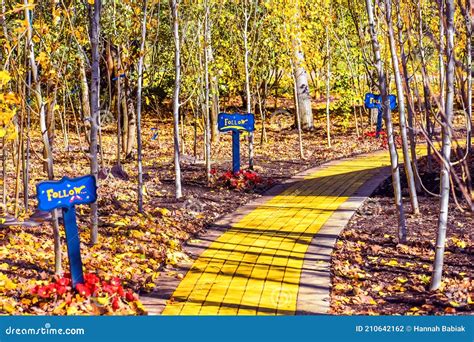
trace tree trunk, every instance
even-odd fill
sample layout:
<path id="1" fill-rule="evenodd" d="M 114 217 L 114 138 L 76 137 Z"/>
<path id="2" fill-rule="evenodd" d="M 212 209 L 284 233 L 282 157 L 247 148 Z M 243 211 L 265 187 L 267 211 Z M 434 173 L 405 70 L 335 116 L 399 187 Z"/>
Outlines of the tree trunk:
<path id="1" fill-rule="evenodd" d="M 308 80 L 308 76 L 304 66 L 305 59 L 301 39 L 299 35 L 301 28 L 299 25 L 300 15 L 300 9 L 297 1 L 295 4 L 294 21 L 296 36 L 292 41 L 294 58 L 294 67 L 295 67 L 298 96 L 297 96 L 302 127 L 305 130 L 314 128 L 314 122 L 311 101 L 311 94 Z"/>
<path id="2" fill-rule="evenodd" d="M 210 78 L 210 84 L 209 82 L 210 90 L 211 105 L 210 110 L 211 140 L 213 142 L 218 141 L 219 137 L 218 126 L 218 115 L 220 110 L 219 105 L 219 95 L 218 80 L 217 75 L 212 71 L 209 76 Z M 211 66 L 214 61 L 214 56 L 212 44 L 212 22 L 210 18 L 209 5 L 210 7 L 209 1 L 206 2 L 207 22 L 206 36 L 205 38 L 207 41 L 206 45 L 208 69 L 210 64 Z"/>
<path id="3" fill-rule="evenodd" d="M 122 83 L 120 75 L 121 71 L 120 46 L 117 46 L 117 62 L 115 70 L 116 84 L 116 100 L 117 122 L 117 165 L 121 168 L 121 152 L 123 148 L 122 135 Z"/>
<path id="4" fill-rule="evenodd" d="M 35 59 L 34 46 L 32 38 L 31 11 L 26 8 L 25 11 L 25 19 L 28 24 L 27 27 L 27 42 L 32 80 L 34 84 L 34 91 L 38 108 L 38 112 L 40 116 L 40 125 L 47 166 L 48 180 L 54 180 L 53 157 L 48 135 L 48 131 L 46 122 L 45 103 L 42 96 L 41 85 L 39 80 L 37 67 Z M 54 242 L 55 262 L 55 273 L 58 274 L 62 272 L 62 268 L 61 261 L 62 263 L 61 245 L 58 220 L 57 211 L 53 209 L 52 214 L 52 221 Z M 28 7 L 28 0 L 24 0 L 24 5 Z"/>
<path id="5" fill-rule="evenodd" d="M 79 66 L 80 78 L 81 98 L 82 116 L 82 120 L 84 124 L 86 139 L 89 143 L 89 134 L 88 130 L 90 130 L 90 125 L 91 111 L 89 93 L 89 87 L 86 73 L 84 57 L 80 51 L 78 54 Z"/>
<path id="6" fill-rule="evenodd" d="M 28 204 L 29 197 L 29 193 L 28 188 L 30 176 L 29 170 L 30 168 L 30 156 L 31 140 L 30 136 L 31 120 L 31 111 L 30 106 L 26 106 L 26 149 L 24 161 L 23 173 L 24 193 L 24 201 L 25 211 L 28 211 L 29 203 Z M 27 59 L 26 63 L 26 67 L 28 71 L 27 76 L 27 101 L 31 101 L 31 85 L 32 77 L 31 68 L 30 68 Z"/>
<path id="7" fill-rule="evenodd" d="M 141 42 L 138 69 L 137 101 L 137 108 L 136 112 L 137 116 L 137 156 L 138 178 L 138 212 L 143 213 L 143 178 L 142 155 L 141 123 L 142 101 L 143 68 L 144 61 L 145 49 L 147 26 L 146 28 L 147 20 L 147 0 L 143 0 L 143 15 L 141 37 Z"/>
<path id="8" fill-rule="evenodd" d="M 248 38 L 248 26 L 251 14 L 248 11 L 247 4 L 247 0 L 244 3 L 244 28 L 243 32 L 244 46 L 244 56 L 245 78 L 246 106 L 246 112 L 251 114 L 252 110 L 251 102 L 250 79 L 249 64 L 248 57 L 249 53 Z M 249 131 L 249 169 L 253 171 L 254 163 L 254 133 Z"/>
<path id="9" fill-rule="evenodd" d="M 304 61 L 304 55 L 300 41 L 297 37 L 294 42 L 295 54 L 294 58 L 295 60 L 296 78 L 298 94 L 298 103 L 300 111 L 301 121 L 303 129 L 312 129 L 314 126 L 312 109 L 311 104 L 311 98 L 307 72 L 306 71 L 303 65 Z"/>
<path id="10" fill-rule="evenodd" d="M 91 58 L 92 63 L 91 70 L 91 96 L 90 100 L 91 110 L 90 146 L 90 159 L 91 173 L 95 178 L 98 185 L 98 174 L 99 170 L 98 155 L 98 136 L 99 114 L 99 99 L 100 95 L 99 91 L 100 81 L 100 72 L 99 63 L 100 59 L 99 50 L 100 23 L 102 0 L 95 0 L 94 5 L 89 5 L 90 20 Z M 90 243 L 95 245 L 98 241 L 98 204 L 96 202 L 91 205 L 91 220 Z"/>
<path id="11" fill-rule="evenodd" d="M 298 91 L 297 84 L 296 71 L 292 63 L 292 71 L 294 90 L 296 118 L 297 128 L 298 129 L 299 147 L 300 157 L 302 160 L 305 159 L 303 145 L 302 131 L 301 122 L 300 107 L 299 109 Z"/>
<path id="12" fill-rule="evenodd" d="M 428 133 L 429 140 L 432 140 L 432 132 L 435 130 L 431 123 L 431 112 L 432 108 L 431 103 L 431 93 L 429 85 L 426 63 L 425 53 L 423 41 L 423 19 L 422 8 L 420 3 L 418 3 L 419 25 L 419 47 L 421 63 L 421 67 L 423 84 L 423 90 L 425 106 L 424 105 L 425 112 L 426 130 Z M 431 146 L 429 142 L 427 142 L 427 160 L 428 168 L 431 172 L 431 154 L 432 156 Z"/>
<path id="13" fill-rule="evenodd" d="M 172 14 L 173 35 L 175 47 L 175 80 L 173 98 L 173 107 L 174 129 L 174 155 L 175 177 L 175 195 L 176 199 L 180 199 L 182 196 L 181 175 L 180 160 L 179 137 L 179 109 L 180 105 L 179 101 L 181 76 L 180 49 L 179 23 L 178 19 L 179 17 L 178 6 L 179 0 L 170 0 L 169 2 Z"/>
<path id="14" fill-rule="evenodd" d="M 435 248 L 435 257 L 433 266 L 433 270 L 430 288 L 433 291 L 439 289 L 441 283 L 444 259 L 444 255 L 446 239 L 446 234 L 448 218 L 450 191 L 450 167 L 451 145 L 451 126 L 453 114 L 454 90 L 454 70 L 455 66 L 454 55 L 454 0 L 446 0 L 446 40 L 447 66 L 446 75 L 447 89 L 442 129 L 442 160 L 440 180 L 440 193 L 441 197 L 438 224 L 438 230 Z M 439 16 L 443 16 L 442 11 Z"/>
<path id="15" fill-rule="evenodd" d="M 473 87 L 472 79 L 472 75 L 473 71 L 472 66 L 472 33 L 474 24 L 472 20 L 472 15 L 471 13 L 474 9 L 473 4 L 470 0 L 466 0 L 465 18 L 466 24 L 466 44 L 467 66 L 467 114 L 468 121 L 467 144 L 467 149 L 470 150 L 472 146 L 472 85 Z"/>
<path id="16" fill-rule="evenodd" d="M 326 88 L 326 123 L 327 137 L 327 141 L 328 147 L 331 147 L 331 136 L 330 113 L 330 89 L 331 71 L 330 67 L 331 61 L 330 46 L 329 29 L 330 28 L 326 27 L 326 41 L 327 61 L 327 65 Z"/>
<path id="17" fill-rule="evenodd" d="M 405 106 L 405 101 L 402 84 L 395 40 L 392 19 L 392 4 L 391 0 L 385 0 L 385 8 L 386 19 L 388 27 L 389 41 L 396 86 L 398 99 L 398 107 L 400 126 L 400 131 L 402 139 L 402 148 L 404 160 L 404 164 L 412 208 L 413 214 L 418 215 L 420 213 L 414 177 L 414 174 L 410 158 L 406 125 Z"/>
<path id="18" fill-rule="evenodd" d="M 121 92 L 120 103 L 121 107 L 122 127 L 122 149 L 124 153 L 127 151 L 129 132 L 128 134 L 129 128 L 129 119 L 127 99 L 126 88 L 121 87 Z"/>
<path id="19" fill-rule="evenodd" d="M 406 54 L 404 45 L 402 32 L 403 26 L 403 22 L 401 17 L 400 8 L 400 1 L 396 0 L 395 4 L 396 8 L 398 8 L 397 12 L 398 32 L 398 43 L 400 50 L 402 68 L 404 77 L 403 79 L 406 91 L 408 104 L 407 109 L 408 135 L 410 143 L 410 147 L 411 157 L 412 166 L 415 177 L 415 186 L 417 192 L 421 191 L 421 184 L 418 171 L 417 159 L 416 144 L 414 121 L 415 110 L 409 81 L 408 68 L 407 64 L 408 62 L 408 58 Z"/>
<path id="20" fill-rule="evenodd" d="M 403 206 L 399 168 L 399 164 L 397 150 L 395 145 L 389 97 L 387 91 L 386 77 L 384 72 L 381 58 L 380 47 L 375 29 L 374 11 L 373 9 L 372 0 L 366 0 L 366 6 L 369 19 L 369 28 L 372 44 L 376 68 L 378 73 L 379 87 L 382 98 L 383 105 L 384 117 L 386 124 L 391 163 L 392 179 L 395 199 L 395 203 L 398 215 L 398 233 L 400 243 L 406 243 L 406 234 L 407 236 L 405 217 Z"/>
<path id="21" fill-rule="evenodd" d="M 125 154 L 126 152 L 126 158 L 129 159 L 132 157 L 132 152 L 135 145 L 136 140 L 137 118 L 134 105 L 132 100 L 131 93 L 132 93 L 129 82 L 125 81 L 126 89 L 125 93 L 127 110 L 128 119 L 127 140 L 126 149 Z"/>
<path id="22" fill-rule="evenodd" d="M 205 16 L 204 39 L 205 43 L 204 52 L 205 92 L 205 151 L 206 173 L 208 184 L 211 180 L 211 139 L 213 139 L 211 136 L 211 130 L 214 131 L 211 127 L 210 108 L 210 104 L 209 100 L 210 96 L 209 73 L 209 68 L 210 38 L 209 15 L 209 4 L 207 0 L 205 2 Z"/>

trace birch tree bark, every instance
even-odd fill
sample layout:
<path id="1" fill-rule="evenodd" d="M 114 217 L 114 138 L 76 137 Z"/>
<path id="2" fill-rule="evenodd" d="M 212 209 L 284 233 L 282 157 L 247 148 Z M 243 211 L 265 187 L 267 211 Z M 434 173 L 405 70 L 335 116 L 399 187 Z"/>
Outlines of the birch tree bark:
<path id="1" fill-rule="evenodd" d="M 211 180 L 211 132 L 213 129 L 211 128 L 210 107 L 210 102 L 209 100 L 210 96 L 209 73 L 209 58 L 210 60 L 209 51 L 210 38 L 209 25 L 209 4 L 207 0 L 204 2 L 205 10 L 204 35 L 204 69 L 205 75 L 204 79 L 205 83 L 205 133 L 205 155 L 206 169 L 207 181 L 210 182 Z"/>
<path id="2" fill-rule="evenodd" d="M 54 180 L 53 158 L 52 151 L 50 144 L 46 122 L 45 101 L 43 100 L 41 86 L 38 75 L 38 69 L 35 58 L 34 47 L 32 36 L 31 12 L 28 8 L 28 0 L 24 0 L 25 10 L 25 18 L 27 25 L 27 47 L 32 79 L 34 86 L 33 91 L 36 99 L 40 121 L 40 126 L 45 154 L 48 178 L 50 180 Z M 55 263 L 55 273 L 58 274 L 62 272 L 62 254 L 57 211 L 53 209 L 51 223 L 52 221 L 54 243 Z M 5 152 L 3 154 L 5 157 Z"/>
<path id="3" fill-rule="evenodd" d="M 462 11 L 465 18 L 466 28 L 466 49 L 467 71 L 467 101 L 466 105 L 467 123 L 467 148 L 469 151 L 472 147 L 472 71 L 472 29 L 473 31 L 472 12 L 473 10 L 472 5 L 473 5 L 471 0 L 466 0 L 466 5 L 464 9 L 463 9 L 461 4 Z"/>
<path id="4" fill-rule="evenodd" d="M 393 65 L 398 101 L 398 107 L 400 126 L 400 130 L 402 141 L 402 148 L 404 160 L 404 164 L 413 213 L 418 216 L 420 212 L 416 189 L 413 170 L 411 162 L 408 141 L 406 124 L 405 105 L 405 101 L 400 72 L 399 63 L 396 46 L 392 18 L 392 4 L 391 0 L 385 0 L 385 14 L 388 27 L 389 42 L 392 60 L 392 67 Z"/>
<path id="5" fill-rule="evenodd" d="M 137 100 L 137 108 L 136 112 L 137 116 L 137 156 L 138 178 L 138 210 L 141 214 L 143 211 L 143 177 L 142 154 L 141 124 L 142 110 L 142 95 L 143 73 L 143 66 L 144 62 L 145 48 L 147 28 L 147 0 L 143 0 L 143 14 L 141 34 L 141 41 L 138 68 Z"/>
<path id="6" fill-rule="evenodd" d="M 89 92 L 89 87 L 86 73 L 84 56 L 82 54 L 79 50 L 78 55 L 79 65 L 80 79 L 81 99 L 82 119 L 84 126 L 85 133 L 86 139 L 89 143 L 90 135 L 89 131 L 90 127 L 90 122 L 89 120 L 91 116 L 91 112 Z"/>
<path id="7" fill-rule="evenodd" d="M 91 103 L 91 116 L 90 121 L 91 125 L 90 132 L 90 161 L 91 173 L 95 178 L 98 185 L 98 173 L 99 169 L 98 156 L 98 136 L 99 114 L 99 103 L 100 71 L 99 64 L 100 58 L 99 51 L 100 21 L 102 4 L 102 0 L 95 0 L 94 5 L 90 5 L 90 20 L 91 56 L 92 65 L 91 72 L 91 95 L 90 99 Z M 91 204 L 91 220 L 90 243 L 95 245 L 98 241 L 98 205 L 97 202 Z"/>
<path id="8" fill-rule="evenodd" d="M 421 184 L 418 171 L 417 158 L 414 119 L 415 111 L 409 79 L 408 68 L 408 57 L 405 51 L 405 46 L 403 38 L 403 23 L 400 11 L 400 0 L 395 0 L 395 6 L 397 9 L 398 43 L 400 51 L 401 61 L 404 78 L 403 79 L 406 91 L 407 99 L 408 103 L 407 110 L 408 138 L 409 136 L 412 167 L 415 177 L 415 182 L 416 192 L 421 191 Z"/>
<path id="9" fill-rule="evenodd" d="M 243 34 L 244 44 L 244 57 L 245 79 L 246 105 L 246 112 L 251 114 L 252 110 L 251 100 L 250 83 L 249 58 L 248 30 L 249 23 L 251 15 L 252 0 L 250 2 L 250 10 L 248 7 L 248 2 L 247 0 L 243 2 L 244 26 Z M 254 136 L 253 132 L 249 132 L 249 169 L 253 170 L 254 164 Z"/>
<path id="10" fill-rule="evenodd" d="M 440 205 L 438 223 L 438 229 L 435 250 L 435 257 L 433 266 L 433 270 L 430 288 L 433 291 L 439 289 L 441 283 L 444 260 L 444 256 L 448 218 L 450 191 L 450 168 L 451 146 L 451 127 L 453 115 L 454 91 L 454 72 L 455 68 L 454 51 L 454 0 L 445 0 L 445 14 L 447 26 L 446 27 L 446 51 L 447 57 L 446 80 L 447 89 L 444 113 L 442 120 L 442 161 L 440 179 Z M 443 16 L 442 11 L 439 16 Z"/>
<path id="11" fill-rule="evenodd" d="M 218 126 L 218 115 L 220 110 L 219 99 L 219 93 L 218 78 L 215 72 L 212 72 L 211 66 L 214 62 L 214 55 L 212 43 L 212 23 L 210 9 L 210 4 L 208 0 L 205 5 L 207 13 L 207 30 L 205 39 L 207 40 L 206 47 L 208 62 L 208 69 L 210 81 L 209 82 L 211 103 L 210 110 L 211 138 L 211 142 L 218 141 L 219 137 Z"/>
<path id="12" fill-rule="evenodd" d="M 294 58 L 295 60 L 296 74 L 296 78 L 298 94 L 298 103 L 300 111 L 302 127 L 304 129 L 312 129 L 314 126 L 313 120 L 313 116 L 311 104 L 311 98 L 307 72 L 303 66 L 304 62 L 304 54 L 302 50 L 301 41 L 297 37 L 294 42 L 295 54 Z"/>
<path id="13" fill-rule="evenodd" d="M 302 128 L 306 130 L 314 128 L 314 122 L 311 101 L 311 95 L 308 78 L 308 75 L 304 66 L 305 60 L 302 43 L 298 33 L 301 29 L 298 24 L 300 13 L 299 2 L 295 0 L 295 5 L 296 7 L 294 20 L 295 30 L 296 34 L 292 41 L 294 56 L 293 55 L 296 74 L 295 73 L 298 93 L 298 102 Z"/>
<path id="14" fill-rule="evenodd" d="M 371 37 L 371 41 L 374 55 L 374 59 L 377 70 L 380 92 L 382 97 L 383 107 L 383 113 L 386 124 L 391 164 L 391 169 L 395 203 L 398 216 L 398 231 L 399 241 L 402 243 L 406 242 L 407 231 L 404 211 L 402 198 L 400 177 L 398 155 L 394 141 L 392 120 L 390 106 L 390 102 L 387 90 L 386 77 L 381 58 L 380 45 L 377 39 L 377 35 L 375 29 L 374 11 L 373 7 L 372 0 L 366 0 L 366 7 L 369 19 L 369 30 Z"/>
<path id="15" fill-rule="evenodd" d="M 179 100 L 180 93 L 181 75 L 180 48 L 179 21 L 179 0 L 170 0 L 169 3 L 171 9 L 172 19 L 172 26 L 175 49 L 175 80 L 173 98 L 173 107 L 174 129 L 174 155 L 175 177 L 175 195 L 176 199 L 180 199 L 182 196 L 181 173 L 180 160 L 179 127 L 179 109 L 180 105 Z"/>
<path id="16" fill-rule="evenodd" d="M 330 113 L 330 91 L 331 69 L 331 59 L 330 46 L 329 27 L 326 27 L 326 42 L 327 62 L 327 66 L 326 89 L 326 119 L 327 141 L 328 147 L 331 147 L 331 136 Z"/>
<path id="17" fill-rule="evenodd" d="M 424 34 L 423 33 L 423 11 L 422 4 L 419 2 L 417 3 L 418 9 L 419 28 L 418 37 L 419 53 L 420 57 L 421 67 L 423 86 L 423 93 L 425 105 L 424 108 L 425 112 L 426 130 L 428 133 L 429 139 L 432 140 L 432 135 L 434 131 L 434 127 L 431 122 L 431 114 L 432 110 L 431 99 L 431 93 L 429 85 L 427 70 L 425 53 L 425 49 L 423 41 Z M 427 142 L 427 160 L 428 168 L 431 172 L 432 167 L 431 162 L 432 151 L 431 147 L 430 142 Z M 440 54 L 441 58 L 440 63 L 441 61 L 440 68 L 443 68 L 442 57 L 443 52 L 441 49 Z M 443 86 L 441 86 L 441 92 L 443 92 Z M 440 78 L 442 85 L 443 83 L 442 78 Z M 442 26 L 442 22 L 439 24 Z"/>

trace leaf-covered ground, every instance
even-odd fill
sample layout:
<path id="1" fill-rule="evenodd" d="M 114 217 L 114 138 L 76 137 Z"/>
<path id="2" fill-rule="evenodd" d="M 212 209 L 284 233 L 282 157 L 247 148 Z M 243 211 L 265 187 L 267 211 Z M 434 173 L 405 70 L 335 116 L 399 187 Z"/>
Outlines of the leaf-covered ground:
<path id="1" fill-rule="evenodd" d="M 439 198 L 419 195 L 421 215 L 417 217 L 411 214 L 406 187 L 404 193 L 407 213 L 408 241 L 406 245 L 398 244 L 397 231 L 397 216 L 395 211 L 391 181 L 387 180 L 356 214 L 338 240 L 333 256 L 332 271 L 331 312 L 335 314 L 381 314 L 385 315 L 472 314 L 474 307 L 474 281 L 472 277 L 474 269 L 474 219 L 471 213 L 461 212 L 453 202 L 450 206 L 445 261 L 442 286 L 438 291 L 430 292 L 429 287 L 433 263 L 439 205 Z M 435 193 L 439 191 L 438 166 L 434 166 L 433 172 L 427 173 L 426 157 L 420 164 L 421 176 L 426 186 Z M 472 157 L 470 167 L 474 166 Z"/>
<path id="2" fill-rule="evenodd" d="M 136 160 L 122 160 L 123 172 L 115 166 L 116 144 L 115 127 L 111 125 L 104 127 L 102 134 L 103 167 L 99 195 L 100 232 L 99 243 L 93 246 L 89 245 L 88 206 L 78 208 L 82 255 L 85 271 L 110 282 L 117 277 L 121 279 L 125 290 L 131 290 L 139 294 L 153 290 L 157 276 L 165 265 L 174 264 L 185 257 L 180 246 L 209 223 L 257 196 L 269 186 L 309 167 L 334 159 L 379 149 L 381 144 L 372 138 L 359 139 L 352 130 L 346 130 L 341 119 L 334 119 L 333 148 L 328 148 L 325 141 L 324 116 L 317 116 L 315 130 L 303 134 L 306 160 L 302 161 L 299 157 L 297 130 L 291 129 L 292 118 L 287 117 L 267 120 L 267 142 L 261 146 L 260 128 L 255 135 L 256 170 L 263 181 L 256 188 L 248 191 L 221 186 L 221 182 L 207 184 L 203 159 L 202 131 L 198 128 L 197 156 L 193 154 L 193 123 L 185 123 L 182 167 L 184 198 L 178 202 L 174 198 L 174 181 L 172 151 L 172 122 L 147 116 L 143 126 L 145 189 L 145 214 L 138 214 L 136 207 Z M 97 308 L 98 298 L 72 297 L 52 295 L 45 305 L 32 288 L 39 286 L 47 286 L 54 282 L 54 260 L 52 230 L 48 222 L 36 228 L 0 227 L 0 313 L 20 314 L 139 314 L 143 312 L 139 302 L 128 303 L 124 298 L 117 310 Z M 87 151 L 81 151 L 87 144 L 83 134 L 79 140 L 72 122 L 66 143 L 59 126 L 54 141 L 55 172 L 57 180 L 63 176 L 77 176 L 89 173 Z M 37 133 L 32 133 L 31 181 L 29 185 L 30 207 L 26 213 L 21 206 L 23 198 L 19 196 L 20 218 L 28 218 L 36 206 L 34 185 L 46 178 L 39 157 L 42 153 L 42 143 Z M 212 160 L 217 178 L 231 167 L 231 136 L 226 134 L 213 144 Z M 6 190 L 9 216 L 15 211 L 13 162 L 8 162 Z M 64 233 L 62 228 L 63 270 L 68 270 Z M 112 294 L 104 293 L 99 302 L 113 304 Z M 242 161 L 245 167 L 247 155 L 246 143 L 242 140 Z M 159 139 L 152 139 L 157 130 Z"/>

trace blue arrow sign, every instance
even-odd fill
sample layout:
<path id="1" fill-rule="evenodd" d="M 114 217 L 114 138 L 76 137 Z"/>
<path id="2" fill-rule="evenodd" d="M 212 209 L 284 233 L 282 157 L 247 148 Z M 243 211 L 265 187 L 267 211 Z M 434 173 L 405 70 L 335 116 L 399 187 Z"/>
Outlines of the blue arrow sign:
<path id="1" fill-rule="evenodd" d="M 365 106 L 368 110 L 369 109 L 375 108 L 380 109 L 382 105 L 382 99 L 381 95 L 377 95 L 372 93 L 367 93 L 365 96 L 365 102 L 364 100 Z M 391 94 L 389 95 L 390 105 L 390 109 L 392 110 L 396 109 L 397 105 L 397 99 L 395 95 Z"/>
<path id="2" fill-rule="evenodd" d="M 76 205 L 83 204 L 87 204 L 95 202 L 97 198 L 97 190 L 95 178 L 89 175 L 82 177 L 73 179 L 68 177 L 64 177 L 59 181 L 47 181 L 39 183 L 37 187 L 38 208 L 43 211 L 50 211 L 59 208 L 71 208 Z"/>
<path id="3" fill-rule="evenodd" d="M 253 114 L 234 114 L 220 113 L 218 116 L 218 127 L 219 131 L 223 132 L 230 131 L 242 131 L 253 132 L 255 129 L 255 120 Z"/>
<path id="4" fill-rule="evenodd" d="M 376 137 L 378 138 L 380 133 L 382 129 L 382 119 L 383 115 L 382 108 L 382 99 L 381 95 L 377 95 L 372 93 L 366 93 L 364 104 L 367 109 L 378 109 L 378 113 L 376 133 Z M 395 95 L 392 94 L 388 95 L 390 103 L 390 109 L 392 110 L 396 109 L 397 105 L 397 99 Z"/>
<path id="5" fill-rule="evenodd" d="M 97 199 L 97 189 L 95 177 L 90 175 L 77 178 L 64 177 L 59 181 L 47 181 L 39 183 L 37 187 L 38 209 L 44 211 L 51 211 L 59 208 L 63 208 L 63 214 L 71 276 L 73 287 L 84 282 L 81 257 L 80 252 L 80 243 L 75 210 L 75 205 L 94 203 Z"/>
<path id="6" fill-rule="evenodd" d="M 232 169 L 234 173 L 240 172 L 240 132 L 242 131 L 253 132 L 255 129 L 255 119 L 253 114 L 234 114 L 220 113 L 218 116 L 218 128 L 220 132 L 225 132 L 232 131 L 232 152 L 233 158 Z"/>

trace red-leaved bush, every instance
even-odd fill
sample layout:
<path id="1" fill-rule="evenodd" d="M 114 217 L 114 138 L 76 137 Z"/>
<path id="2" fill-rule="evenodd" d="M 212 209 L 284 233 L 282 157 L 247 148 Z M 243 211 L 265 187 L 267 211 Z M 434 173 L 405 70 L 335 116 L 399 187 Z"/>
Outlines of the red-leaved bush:
<path id="1" fill-rule="evenodd" d="M 382 130 L 382 131 L 379 132 L 379 135 L 380 147 L 384 148 L 388 148 L 388 137 L 386 132 Z M 364 134 L 366 138 L 367 137 L 372 139 L 376 139 L 377 133 L 376 131 L 369 131 Z M 401 146 L 402 144 L 400 136 L 395 136 L 395 144 L 397 148 Z"/>
<path id="2" fill-rule="evenodd" d="M 73 300 L 74 296 L 80 295 L 85 300 L 94 300 L 95 304 L 106 307 L 109 306 L 115 311 L 134 302 L 138 302 L 138 296 L 133 291 L 124 289 L 121 281 L 118 277 L 113 277 L 108 280 L 101 280 L 96 274 L 90 273 L 84 275 L 84 284 L 77 284 L 75 289 L 72 288 L 71 274 L 67 273 L 62 276 L 56 276 L 51 283 L 41 285 L 37 285 L 31 289 L 31 294 L 38 297 L 39 300 L 46 301 L 53 301 L 64 300 L 66 305 L 70 305 Z"/>
<path id="3" fill-rule="evenodd" d="M 214 177 L 217 184 L 231 189 L 240 190 L 246 191 L 255 189 L 259 186 L 263 186 L 271 184 L 273 182 L 269 179 L 265 179 L 260 176 L 256 172 L 249 170 L 242 170 L 236 173 L 229 171 L 224 172 L 221 176 L 217 176 L 217 170 L 213 169 L 212 168 L 211 173 Z"/>

